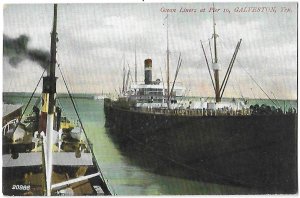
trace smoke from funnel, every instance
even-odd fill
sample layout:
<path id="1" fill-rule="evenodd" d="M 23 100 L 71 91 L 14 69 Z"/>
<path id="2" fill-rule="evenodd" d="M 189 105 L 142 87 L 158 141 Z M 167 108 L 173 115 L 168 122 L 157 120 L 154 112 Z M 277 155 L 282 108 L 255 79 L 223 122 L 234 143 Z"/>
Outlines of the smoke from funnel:
<path id="1" fill-rule="evenodd" d="M 38 49 L 29 49 L 28 47 L 29 37 L 26 35 L 21 35 L 17 38 L 11 38 L 5 35 L 3 37 L 3 55 L 9 58 L 9 64 L 14 67 L 16 68 L 19 64 L 21 62 L 26 59 L 36 62 L 43 68 L 45 68 L 49 65 L 50 61 L 50 53 L 47 51 L 42 50 Z"/>

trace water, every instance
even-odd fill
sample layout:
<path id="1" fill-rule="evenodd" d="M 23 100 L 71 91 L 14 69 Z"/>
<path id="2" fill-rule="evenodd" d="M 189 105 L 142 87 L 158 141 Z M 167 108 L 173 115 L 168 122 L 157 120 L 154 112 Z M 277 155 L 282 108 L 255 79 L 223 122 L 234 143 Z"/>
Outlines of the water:
<path id="1" fill-rule="evenodd" d="M 239 187 L 207 183 L 180 178 L 158 175 L 143 167 L 140 167 L 129 158 L 121 152 L 111 139 L 104 126 L 105 122 L 105 118 L 103 108 L 103 100 L 96 100 L 85 98 L 76 98 L 75 101 L 82 121 L 88 137 L 92 143 L 96 158 L 104 176 L 113 194 L 122 195 L 180 195 L 203 194 L 243 194 L 251 193 L 252 190 Z M 70 118 L 76 120 L 76 114 L 72 106 L 70 99 L 66 98 L 59 99 L 66 115 Z M 29 96 L 4 96 L 3 98 L 5 103 L 22 104 L 26 105 L 29 99 Z M 36 98 L 34 98 L 31 102 L 25 114 L 30 113 Z M 294 107 L 297 106 L 296 101 L 289 101 L 286 105 L 290 104 Z"/>

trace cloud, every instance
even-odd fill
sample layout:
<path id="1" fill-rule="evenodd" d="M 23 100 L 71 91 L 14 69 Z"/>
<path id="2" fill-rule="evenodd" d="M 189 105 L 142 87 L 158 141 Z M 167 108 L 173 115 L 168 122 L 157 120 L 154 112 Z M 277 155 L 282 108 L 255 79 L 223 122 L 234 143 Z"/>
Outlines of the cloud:
<path id="1" fill-rule="evenodd" d="M 163 26 L 163 20 L 166 14 L 159 11 L 161 7 L 181 9 L 179 7 L 200 8 L 208 8 L 213 5 L 206 3 L 176 3 L 154 4 L 59 4 L 58 9 L 58 60 L 75 92 L 98 92 L 102 91 L 113 92 L 121 86 L 123 61 L 124 56 L 133 73 L 135 47 L 137 52 L 138 80 L 143 81 L 143 61 L 147 58 L 153 58 L 153 78 L 161 78 L 160 67 L 165 77 L 166 43 L 166 26 Z M 265 89 L 272 90 L 280 98 L 296 98 L 297 60 L 297 22 L 296 3 L 274 3 L 219 3 L 215 5 L 222 9 L 227 8 L 232 10 L 238 6 L 264 6 L 289 7 L 296 12 L 271 14 L 265 13 L 216 13 L 216 28 L 218 36 L 218 56 L 222 65 L 221 78 L 225 73 L 239 38 L 243 39 L 229 82 L 233 84 L 239 83 L 245 95 L 253 96 L 250 89 L 254 87 L 253 83 L 241 66 L 254 76 Z M 210 61 L 208 40 L 212 35 L 212 13 L 204 13 L 187 14 L 179 13 L 171 13 L 169 17 L 169 36 L 171 56 L 171 78 L 173 78 L 179 53 L 182 52 L 183 64 L 177 80 L 184 83 L 193 94 L 202 95 L 214 95 L 200 43 L 200 39 L 204 43 L 207 55 Z M 4 10 L 4 33 L 15 38 L 22 34 L 27 34 L 31 39 L 27 47 L 42 49 L 50 49 L 50 35 L 52 23 L 52 5 L 45 4 L 19 5 L 8 5 Z M 13 73 L 6 59 L 3 64 L 5 91 L 23 91 L 28 80 L 39 76 L 31 73 L 30 67 L 33 63 L 26 61 L 22 63 L 22 68 L 28 68 L 20 77 Z M 22 81 L 21 86 L 8 86 L 9 81 Z M 225 94 L 236 94 L 231 85 Z M 35 68 L 36 73 L 41 73 L 40 69 Z M 60 86 L 57 91 L 65 91 Z M 277 83 L 275 79 L 281 79 Z"/>

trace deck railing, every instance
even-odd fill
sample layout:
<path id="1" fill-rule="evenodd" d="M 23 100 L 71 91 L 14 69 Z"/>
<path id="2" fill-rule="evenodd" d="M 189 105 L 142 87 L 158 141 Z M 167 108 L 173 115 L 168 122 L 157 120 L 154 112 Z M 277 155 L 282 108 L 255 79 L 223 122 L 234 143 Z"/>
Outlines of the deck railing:
<path id="1" fill-rule="evenodd" d="M 10 130 L 15 128 L 17 123 L 18 123 L 18 119 L 16 119 L 18 118 L 14 119 L 5 124 L 6 125 L 2 127 L 2 132 L 4 136 L 5 136 L 8 131 L 10 131 Z"/>
<path id="2" fill-rule="evenodd" d="M 182 115 L 189 116 L 228 116 L 228 115 L 232 116 L 239 115 L 246 116 L 251 115 L 251 110 L 248 108 L 243 109 L 239 110 L 229 109 L 215 109 L 217 110 L 211 109 L 168 109 L 148 108 L 136 108 L 132 110 L 134 110 L 140 112 L 150 113 L 157 114 L 164 114 L 173 115 L 184 116 Z"/>

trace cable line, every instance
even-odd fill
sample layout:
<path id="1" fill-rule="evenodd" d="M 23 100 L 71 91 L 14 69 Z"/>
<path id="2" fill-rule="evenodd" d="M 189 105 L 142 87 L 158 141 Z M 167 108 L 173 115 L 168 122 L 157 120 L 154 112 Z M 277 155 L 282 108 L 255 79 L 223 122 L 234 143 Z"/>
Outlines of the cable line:
<path id="1" fill-rule="evenodd" d="M 62 77 L 63 81 L 68 92 L 68 94 L 70 98 L 75 111 L 78 118 L 78 120 L 82 129 L 84 133 L 84 135 L 90 148 L 93 158 L 96 160 L 94 152 L 91 146 L 90 147 L 90 143 L 86 134 L 86 132 L 83 126 L 81 119 L 79 115 L 79 113 L 76 107 L 75 102 L 67 84 L 64 76 L 61 69 L 59 64 L 58 63 L 58 67 Z M 106 182 L 105 184 L 105 179 L 103 174 L 98 164 L 99 163 L 95 163 L 99 171 L 101 177 L 105 185 L 105 187 L 103 188 L 107 188 L 102 190 L 106 191 L 105 193 L 111 194 L 110 193 L 108 189 Z"/>
<path id="2" fill-rule="evenodd" d="M 29 101 L 28 101 L 26 106 L 23 112 L 22 111 L 22 115 L 21 115 L 19 120 L 15 127 L 13 132 L 15 132 L 15 131 L 21 122 L 22 119 L 32 99 L 35 93 L 38 86 L 41 81 L 41 78 L 42 80 L 44 74 L 46 70 L 45 68 L 34 90 L 32 93 L 30 98 Z"/>

